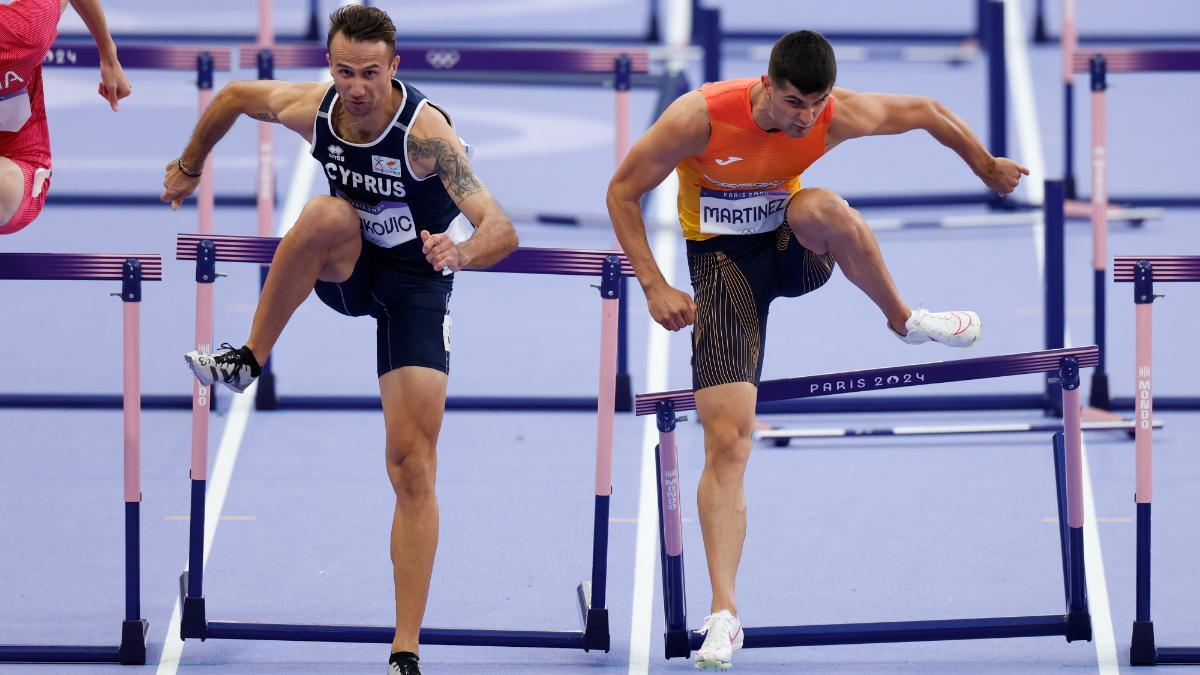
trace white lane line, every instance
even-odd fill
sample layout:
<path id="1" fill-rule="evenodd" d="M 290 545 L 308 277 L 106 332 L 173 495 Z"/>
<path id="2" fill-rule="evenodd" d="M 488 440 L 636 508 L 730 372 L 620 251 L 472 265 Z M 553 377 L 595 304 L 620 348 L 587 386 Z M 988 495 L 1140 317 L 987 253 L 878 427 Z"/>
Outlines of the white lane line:
<path id="1" fill-rule="evenodd" d="M 1030 203 L 1039 207 L 1044 201 L 1045 160 L 1041 143 L 1042 139 L 1036 108 L 1032 73 L 1025 33 L 1025 26 L 1020 2 L 1005 1 L 1005 49 L 1008 81 L 1015 117 L 1019 156 L 1026 167 L 1030 169 L 1030 175 L 1022 180 Z"/>
<path id="2" fill-rule="evenodd" d="M 205 520 L 203 554 L 203 563 L 207 562 L 241 444 L 258 385 L 256 381 L 242 394 L 232 397 L 233 401 L 218 449 L 212 472 L 208 479 L 205 503 Z M 177 597 L 164 640 L 163 649 L 158 661 L 157 675 L 174 675 L 178 667 L 184 643 L 179 637 L 181 617 L 181 602 Z"/>
<path id="3" fill-rule="evenodd" d="M 643 432 L 639 496 L 630 638 L 629 675 L 643 675 L 648 672 L 654 594 L 654 573 L 658 550 L 658 501 L 654 451 L 658 438 L 655 416 L 646 416 Z M 667 389 L 669 346 L 669 333 L 651 320 L 648 340 L 645 391 L 661 391 Z M 661 229 L 654 232 L 652 244 L 656 259 L 668 283 L 673 285 L 678 245 L 676 232 Z M 653 219 L 660 220 L 673 217 L 678 184 L 673 172 L 652 195 Z"/>
<path id="4" fill-rule="evenodd" d="M 1044 187 L 1042 183 L 1045 165 L 1041 135 L 1037 120 L 1033 81 L 1025 36 L 1025 26 L 1019 1 L 1005 0 L 1006 55 L 1021 158 L 1032 172 L 1026 180 L 1030 201 L 1036 204 L 1044 203 Z M 1085 519 L 1084 536 L 1085 577 L 1092 621 L 1093 636 L 1098 672 L 1102 675 L 1120 675 L 1099 532 L 1091 482 L 1086 443 L 1081 443 Z M 1044 222 L 1039 222 L 1033 227 L 1034 243 L 1040 278 L 1045 279 Z M 1068 329 L 1064 336 L 1064 345 L 1072 345 Z"/>

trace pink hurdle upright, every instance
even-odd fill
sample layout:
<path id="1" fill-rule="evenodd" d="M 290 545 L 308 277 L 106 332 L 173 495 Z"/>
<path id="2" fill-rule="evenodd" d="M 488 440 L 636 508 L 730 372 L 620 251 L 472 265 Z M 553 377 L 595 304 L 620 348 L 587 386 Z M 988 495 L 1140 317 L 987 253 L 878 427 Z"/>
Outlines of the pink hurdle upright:
<path id="1" fill-rule="evenodd" d="M 1151 529 L 1153 412 L 1154 408 L 1152 356 L 1152 305 L 1156 297 L 1153 282 L 1200 282 L 1200 256 L 1122 256 L 1114 259 L 1114 282 L 1133 282 L 1135 310 L 1135 440 L 1136 450 L 1135 473 L 1135 499 L 1137 515 L 1136 553 L 1136 611 L 1130 650 L 1131 665 L 1179 664 L 1200 664 L 1200 647 L 1156 647 L 1151 613 Z"/>
<path id="2" fill-rule="evenodd" d="M 61 645 L 0 645 L 0 662 L 52 662 L 144 664 L 148 622 L 141 617 L 140 596 L 140 450 L 141 446 L 140 425 L 141 400 L 140 379 L 140 307 L 143 281 L 162 280 L 162 259 L 157 255 L 27 253 L 0 253 L 0 279 L 29 280 L 121 280 L 120 298 L 123 304 L 123 493 L 125 505 L 125 615 L 121 628 L 121 642 L 117 647 Z"/>

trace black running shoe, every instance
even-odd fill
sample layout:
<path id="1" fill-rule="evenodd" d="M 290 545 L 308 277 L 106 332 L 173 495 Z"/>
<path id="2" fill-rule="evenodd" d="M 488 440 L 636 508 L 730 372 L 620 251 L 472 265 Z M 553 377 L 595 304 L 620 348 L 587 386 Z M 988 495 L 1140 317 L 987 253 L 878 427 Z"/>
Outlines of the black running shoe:
<path id="1" fill-rule="evenodd" d="M 215 382 L 220 382 L 233 391 L 241 394 L 261 373 L 261 369 L 251 351 L 245 346 L 236 349 L 228 343 L 224 343 L 219 347 L 223 350 L 214 355 L 197 350 L 185 354 L 185 361 L 202 384 L 209 387 Z"/>
<path id="2" fill-rule="evenodd" d="M 388 675 L 420 675 L 419 658 L 417 655 L 411 652 L 397 652 L 392 654 L 389 660 L 389 666 Z"/>

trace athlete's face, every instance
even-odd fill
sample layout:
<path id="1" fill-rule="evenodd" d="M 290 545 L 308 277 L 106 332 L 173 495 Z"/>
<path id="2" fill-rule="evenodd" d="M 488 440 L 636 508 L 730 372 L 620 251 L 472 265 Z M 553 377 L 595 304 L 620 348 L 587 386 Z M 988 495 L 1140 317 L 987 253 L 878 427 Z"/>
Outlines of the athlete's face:
<path id="1" fill-rule="evenodd" d="M 788 82 L 776 84 L 767 76 L 763 76 L 762 80 L 769 118 L 774 127 L 792 137 L 803 137 L 811 130 L 816 120 L 821 114 L 828 101 L 832 88 L 824 91 L 806 94 L 799 91 L 795 86 Z"/>
<path id="2" fill-rule="evenodd" d="M 394 49 L 383 41 L 367 42 L 351 40 L 339 32 L 331 40 L 327 57 L 334 84 L 346 113 L 354 117 L 367 116 L 390 97 L 392 80 L 398 65 L 398 58 L 394 53 Z"/>

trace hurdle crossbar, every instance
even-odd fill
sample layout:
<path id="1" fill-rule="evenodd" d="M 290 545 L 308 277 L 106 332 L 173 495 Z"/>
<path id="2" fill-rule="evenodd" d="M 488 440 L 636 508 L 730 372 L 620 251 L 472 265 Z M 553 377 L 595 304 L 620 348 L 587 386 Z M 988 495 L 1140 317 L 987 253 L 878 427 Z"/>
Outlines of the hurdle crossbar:
<path id="1" fill-rule="evenodd" d="M 122 299 L 123 315 L 123 470 L 125 557 L 125 615 L 121 627 L 121 643 L 116 647 L 65 645 L 0 645 L 0 662 L 55 662 L 144 664 L 148 623 L 141 615 L 140 594 L 141 409 L 140 400 L 140 309 L 142 282 L 162 280 L 162 258 L 157 255 L 34 253 L 0 253 L 0 280 L 27 280 L 121 281 L 121 292 L 112 294 Z"/>
<path id="2" fill-rule="evenodd" d="M 1153 479 L 1153 411 L 1157 402 L 1153 394 L 1152 311 L 1154 301 L 1159 297 L 1154 292 L 1154 282 L 1200 282 L 1200 256 L 1119 256 L 1113 260 L 1114 282 L 1133 282 L 1135 310 L 1135 349 L 1136 415 L 1139 423 L 1135 431 L 1136 458 L 1135 498 L 1137 517 L 1136 546 L 1136 612 L 1132 630 L 1130 661 L 1132 665 L 1181 664 L 1200 664 L 1200 647 L 1160 647 L 1156 646 L 1151 609 L 1151 515 Z"/>
<path id="3" fill-rule="evenodd" d="M 600 292 L 602 301 L 600 370 L 597 397 L 589 400 L 597 413 L 597 429 L 592 576 L 576 588 L 583 628 L 578 631 L 531 631 L 422 628 L 419 641 L 428 644 L 560 648 L 609 651 L 610 641 L 606 596 L 609 502 L 611 496 L 613 427 L 616 408 L 618 331 L 621 279 L 633 275 L 633 268 L 619 251 L 603 250 L 521 248 L 496 265 L 475 271 L 533 274 L 601 276 Z M 199 399 L 204 393 L 198 392 L 193 414 L 191 531 L 189 539 L 189 568 L 180 576 L 183 638 L 212 638 L 391 643 L 394 627 L 336 626 L 208 621 L 203 593 L 203 540 L 207 470 L 207 408 Z M 211 330 L 212 283 L 217 279 L 216 262 L 270 263 L 280 239 L 259 237 L 183 234 L 177 237 L 177 259 L 197 261 L 197 286 L 208 288 L 207 297 L 197 302 L 197 335 Z"/>
<path id="4" fill-rule="evenodd" d="M 923 364 L 768 381 L 759 386 L 759 401 L 825 396 L 866 389 L 885 389 L 1032 373 L 1056 373 L 1062 390 L 1064 416 L 1061 427 L 1052 440 L 1066 610 L 1064 614 L 897 622 L 744 628 L 744 648 L 1023 637 L 1062 635 L 1069 641 L 1091 640 L 1091 624 L 1087 601 L 1083 551 L 1083 505 L 1079 369 L 1097 364 L 1098 347 L 1089 346 L 966 360 Z M 675 442 L 676 412 L 696 408 L 691 389 L 636 395 L 636 414 L 656 414 L 660 440 L 656 449 L 659 495 L 660 551 L 666 631 L 665 658 L 687 657 L 704 642 L 704 634 L 687 629 L 684 575 L 679 461 Z"/>
<path id="5" fill-rule="evenodd" d="M 563 249 L 525 247 L 519 249 L 495 266 L 481 271 L 532 274 L 600 276 L 607 256 L 616 255 L 620 263 L 620 278 L 634 277 L 633 269 L 622 252 L 613 250 Z M 206 240 L 214 243 L 215 262 L 228 262 L 269 264 L 281 238 L 181 233 L 177 236 L 176 258 L 180 260 L 196 260 L 197 245 Z M 446 402 L 447 409 L 496 410 L 544 410 L 579 411 L 595 409 L 597 402 L 595 397 L 573 396 L 542 397 L 538 396 L 450 396 Z M 378 410 L 381 402 L 377 396 L 276 395 L 272 393 L 269 405 L 259 408 L 300 410 L 349 409 Z M 628 385 L 628 375 L 619 365 L 616 377 L 619 403 L 623 391 Z"/>

